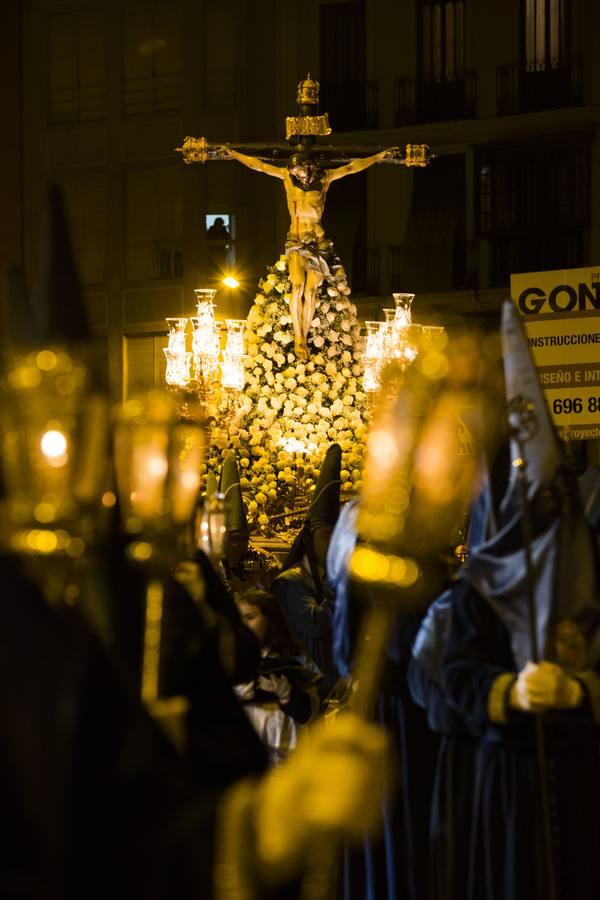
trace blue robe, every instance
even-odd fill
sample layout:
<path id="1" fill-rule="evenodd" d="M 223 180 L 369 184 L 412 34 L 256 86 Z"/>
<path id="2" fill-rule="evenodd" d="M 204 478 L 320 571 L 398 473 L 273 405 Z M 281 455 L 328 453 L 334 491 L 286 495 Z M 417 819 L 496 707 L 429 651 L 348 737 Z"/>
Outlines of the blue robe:
<path id="1" fill-rule="evenodd" d="M 535 728 L 533 716 L 508 707 L 505 693 L 489 694 L 499 675 L 517 672 L 509 634 L 490 604 L 481 599 L 471 587 L 456 598 L 442 674 L 444 690 L 450 704 L 467 721 L 469 729 L 482 732 L 479 778 L 476 786 L 470 861 L 470 877 L 464 893 L 465 900 L 529 900 L 546 897 L 548 893 L 540 810 L 540 786 L 535 749 Z M 600 897 L 600 818 L 597 807 L 600 794 L 600 708 L 594 694 L 584 685 L 584 703 L 574 710 L 550 711 L 544 715 L 553 827 L 553 852 L 559 896 Z"/>
<path id="2" fill-rule="evenodd" d="M 469 872 L 471 824 L 479 750 L 479 735 L 470 733 L 462 716 L 450 706 L 441 684 L 441 669 L 450 629 L 453 602 L 466 588 L 466 582 L 457 581 L 430 606 L 413 646 L 413 656 L 409 665 L 408 678 L 411 694 L 415 702 L 426 711 L 429 728 L 441 737 L 436 766 L 429 829 L 430 900 L 463 900 Z"/>
<path id="3" fill-rule="evenodd" d="M 344 900 L 426 900 L 428 893 L 428 860 L 427 856 L 429 816 L 438 739 L 428 728 L 425 713 L 412 701 L 407 684 L 407 672 L 412 644 L 420 623 L 420 614 L 409 617 L 397 617 L 388 647 L 386 666 L 379 696 L 376 703 L 375 718 L 391 736 L 395 750 L 395 761 L 400 777 L 396 791 L 384 804 L 381 811 L 383 830 L 381 838 L 365 840 L 359 849 L 345 847 L 340 882 L 340 893 Z M 352 660 L 355 653 L 357 632 L 363 608 L 350 587 L 338 595 L 345 609 L 336 605 L 334 642 L 340 675 L 352 670 Z"/>
<path id="4" fill-rule="evenodd" d="M 317 592 L 312 576 L 300 563 L 286 569 L 272 581 L 271 590 L 281 609 L 292 633 L 304 650 L 309 659 L 313 661 L 324 677 L 321 686 L 322 696 L 327 696 L 338 677 L 333 663 L 332 632 L 333 603 L 331 593 L 326 590 L 321 600 L 317 596 Z"/>

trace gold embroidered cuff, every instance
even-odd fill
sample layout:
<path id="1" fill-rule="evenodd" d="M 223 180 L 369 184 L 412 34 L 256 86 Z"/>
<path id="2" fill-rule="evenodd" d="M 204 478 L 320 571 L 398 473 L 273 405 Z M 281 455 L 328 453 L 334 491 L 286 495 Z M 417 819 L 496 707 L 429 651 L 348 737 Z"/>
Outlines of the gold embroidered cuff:
<path id="1" fill-rule="evenodd" d="M 600 723 L 600 677 L 592 670 L 586 670 L 577 673 L 576 678 L 582 684 L 591 707 L 592 711 L 593 719 L 595 723 Z"/>
<path id="2" fill-rule="evenodd" d="M 506 724 L 508 720 L 506 712 L 507 702 L 507 696 L 516 678 L 515 674 L 510 672 L 505 672 L 496 677 L 492 683 L 487 700 L 487 710 L 490 721 L 496 724 Z"/>

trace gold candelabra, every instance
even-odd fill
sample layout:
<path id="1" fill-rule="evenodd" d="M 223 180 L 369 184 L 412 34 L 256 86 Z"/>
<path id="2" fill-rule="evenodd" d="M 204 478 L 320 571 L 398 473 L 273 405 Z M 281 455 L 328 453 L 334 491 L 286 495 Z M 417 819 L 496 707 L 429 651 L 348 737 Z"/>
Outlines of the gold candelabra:
<path id="1" fill-rule="evenodd" d="M 394 293 L 395 308 L 383 310 L 385 317 L 385 321 L 366 321 L 366 340 L 363 358 L 364 362 L 363 389 L 369 394 L 381 389 L 383 372 L 389 378 L 392 371 L 401 377 L 406 369 L 417 357 L 423 347 L 443 342 L 444 328 L 437 326 L 425 326 L 412 322 L 412 304 L 415 295 L 411 293 Z"/>
<path id="2" fill-rule="evenodd" d="M 217 418 L 222 423 L 235 415 L 245 380 L 244 365 L 244 340 L 245 320 L 229 319 L 225 321 L 227 335 L 225 348 L 221 352 L 221 323 L 216 320 L 214 300 L 216 289 L 195 289 L 197 308 L 197 316 L 167 318 L 169 329 L 168 344 L 164 351 L 167 363 L 165 379 L 168 388 L 178 392 L 183 397 L 182 412 L 195 405 L 204 421 Z"/>

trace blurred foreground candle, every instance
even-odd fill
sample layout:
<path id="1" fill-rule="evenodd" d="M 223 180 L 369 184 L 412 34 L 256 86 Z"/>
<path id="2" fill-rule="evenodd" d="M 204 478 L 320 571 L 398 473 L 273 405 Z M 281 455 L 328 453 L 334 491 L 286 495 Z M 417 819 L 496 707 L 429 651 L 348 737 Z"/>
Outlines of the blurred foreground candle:
<path id="1" fill-rule="evenodd" d="M 69 541 L 64 540 L 64 533 L 81 541 L 91 535 L 96 528 L 95 513 L 107 473 L 108 405 L 105 396 L 96 389 L 90 374 L 89 362 L 83 349 L 76 354 L 61 346 L 49 346 L 29 351 L 14 351 L 5 355 L 0 380 L 0 455 L 4 485 L 3 513 L 0 527 L 3 542 L 19 552 L 36 553 L 43 544 L 47 553 L 69 553 Z M 61 540 L 41 542 L 29 539 L 30 533 L 41 527 L 50 533 L 55 530 L 61 531 Z"/>
<path id="2" fill-rule="evenodd" d="M 190 526 L 200 487 L 200 468 L 204 458 L 205 436 L 202 425 L 178 419 L 176 402 L 166 391 L 152 391 L 145 395 L 130 399 L 117 410 L 114 434 L 115 463 L 119 496 L 125 528 L 131 534 L 158 535 L 180 527 Z"/>
<path id="3" fill-rule="evenodd" d="M 168 392 L 156 390 L 127 401 L 115 411 L 114 448 L 117 485 L 124 526 L 131 537 L 128 550 L 129 557 L 146 571 L 147 575 L 141 682 L 142 699 L 179 748 L 184 742 L 187 701 L 182 697 L 160 697 L 161 651 L 163 632 L 164 581 L 170 568 L 180 559 L 191 555 L 193 532 L 193 515 L 197 505 L 205 446 L 205 433 L 202 424 L 179 419 L 176 401 Z"/>
<path id="4" fill-rule="evenodd" d="M 204 497 L 204 503 L 199 512 L 196 533 L 196 542 L 199 549 L 203 550 L 210 559 L 217 560 L 223 558 L 227 531 L 227 517 L 225 499 L 224 495 L 218 492 Z"/>

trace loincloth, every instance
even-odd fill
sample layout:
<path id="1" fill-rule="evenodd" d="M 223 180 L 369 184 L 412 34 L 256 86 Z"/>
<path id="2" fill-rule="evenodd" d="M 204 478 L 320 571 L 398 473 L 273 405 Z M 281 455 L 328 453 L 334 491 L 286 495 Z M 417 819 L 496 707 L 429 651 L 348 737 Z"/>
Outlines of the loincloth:
<path id="1" fill-rule="evenodd" d="M 325 281 L 342 293 L 349 293 L 346 276 L 340 260 L 334 249 L 333 242 L 329 240 L 318 241 L 315 237 L 307 236 L 301 239 L 288 236 L 285 245 L 285 249 L 287 256 L 293 253 L 302 257 L 306 262 L 308 269 L 319 272 Z"/>

